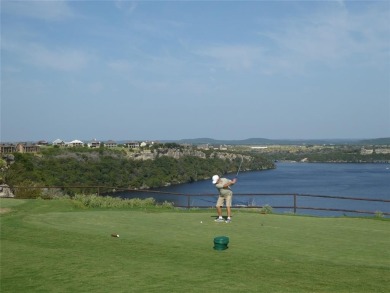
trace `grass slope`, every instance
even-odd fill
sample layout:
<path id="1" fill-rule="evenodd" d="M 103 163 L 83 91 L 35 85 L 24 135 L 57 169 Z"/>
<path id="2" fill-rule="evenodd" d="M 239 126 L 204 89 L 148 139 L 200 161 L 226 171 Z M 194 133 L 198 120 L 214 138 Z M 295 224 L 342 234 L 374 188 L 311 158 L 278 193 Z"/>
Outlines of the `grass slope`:
<path id="1" fill-rule="evenodd" d="M 77 208 L 68 201 L 18 200 L 0 199 L 1 209 L 8 208 L 7 213 L 1 213 L 1 292 L 252 292 L 390 292 L 390 236 L 389 221 L 357 218 L 320 218 L 283 215 L 262 215 L 257 213 L 235 211 L 233 224 L 214 223 L 215 211 L 172 211 L 156 208 L 119 210 L 97 210 Z M 229 249 L 222 251 L 213 250 L 213 241 L 216 236 L 226 236 L 230 238 Z M 119 238 L 110 237 L 112 233 L 119 233 Z"/>

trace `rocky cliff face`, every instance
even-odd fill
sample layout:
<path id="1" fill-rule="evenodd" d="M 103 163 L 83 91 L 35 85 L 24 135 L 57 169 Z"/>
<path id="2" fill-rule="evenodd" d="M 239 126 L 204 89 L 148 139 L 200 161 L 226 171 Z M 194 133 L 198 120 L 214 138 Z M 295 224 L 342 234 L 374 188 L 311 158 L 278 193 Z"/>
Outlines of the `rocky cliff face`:
<path id="1" fill-rule="evenodd" d="M 12 191 L 9 186 L 5 184 L 1 184 L 0 187 L 0 197 L 14 197 L 14 195 Z"/>
<path id="2" fill-rule="evenodd" d="M 159 156 L 166 156 L 178 159 L 185 156 L 192 156 L 201 158 L 205 159 L 206 158 L 206 154 L 204 152 L 196 150 L 190 149 L 182 149 L 184 150 L 178 149 L 167 149 L 165 150 L 159 150 Z"/>
<path id="3" fill-rule="evenodd" d="M 202 151 L 193 149 L 160 149 L 156 151 L 142 151 L 135 153 L 128 154 L 130 157 L 137 160 L 148 160 L 153 159 L 164 156 L 171 157 L 175 159 L 179 159 L 183 157 L 188 156 L 198 157 L 204 159 L 208 158 L 207 157 L 206 153 Z M 212 152 L 209 157 L 212 158 L 216 158 L 233 161 L 238 158 L 240 159 L 242 158 L 247 161 L 251 161 L 253 157 L 244 155 L 224 152 L 218 152 Z"/>
<path id="4" fill-rule="evenodd" d="M 130 153 L 129 156 L 130 157 L 137 160 L 146 160 L 155 159 L 155 158 L 164 156 L 171 157 L 177 159 L 179 159 L 185 156 L 193 156 L 202 158 L 206 159 L 206 155 L 204 152 L 196 150 L 190 149 L 157 149 L 159 150 L 149 151 L 151 150 L 142 151 L 134 153 Z"/>

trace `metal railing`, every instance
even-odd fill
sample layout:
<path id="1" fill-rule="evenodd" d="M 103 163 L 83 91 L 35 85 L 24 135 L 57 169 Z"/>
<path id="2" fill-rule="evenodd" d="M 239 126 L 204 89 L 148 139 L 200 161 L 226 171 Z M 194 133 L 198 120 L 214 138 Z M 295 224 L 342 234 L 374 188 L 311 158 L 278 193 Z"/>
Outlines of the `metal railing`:
<path id="1" fill-rule="evenodd" d="M 326 211 L 335 212 L 345 212 L 361 214 L 375 214 L 379 213 L 384 216 L 390 216 L 390 212 L 386 212 L 390 209 L 390 199 L 365 198 L 340 196 L 319 195 L 292 193 L 234 193 L 234 199 L 245 198 L 248 203 L 240 204 L 233 204 L 233 208 L 263 208 L 268 205 L 274 209 L 289 209 L 295 214 L 300 210 Z M 18 196 L 18 190 L 23 189 L 39 189 L 44 190 L 75 191 L 79 190 L 80 193 L 119 197 L 123 198 L 152 197 L 158 201 L 159 198 L 162 201 L 168 197 L 174 199 L 174 206 L 185 208 L 199 208 L 214 207 L 215 203 L 213 200 L 211 205 L 204 205 L 194 204 L 193 199 L 206 197 L 211 198 L 216 198 L 217 194 L 213 193 L 193 194 L 168 192 L 152 190 L 141 190 L 124 188 L 100 186 L 36 186 L 32 187 L 20 186 L 13 186 L 14 195 Z M 306 205 L 299 204 L 304 199 L 322 199 L 328 201 L 335 201 L 337 204 L 341 201 L 364 202 L 366 203 L 375 202 L 387 205 L 382 207 L 382 209 L 369 210 L 357 209 L 353 209 L 342 207 L 330 207 Z M 283 201 L 283 205 L 277 204 L 269 205 L 269 204 L 263 205 L 253 204 L 256 198 L 283 198 L 288 199 Z"/>

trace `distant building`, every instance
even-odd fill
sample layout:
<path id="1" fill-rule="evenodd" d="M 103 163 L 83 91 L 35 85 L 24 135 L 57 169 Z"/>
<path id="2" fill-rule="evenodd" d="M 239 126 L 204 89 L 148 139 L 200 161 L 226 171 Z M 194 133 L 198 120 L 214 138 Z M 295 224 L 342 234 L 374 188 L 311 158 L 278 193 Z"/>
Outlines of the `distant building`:
<path id="1" fill-rule="evenodd" d="M 64 141 L 60 139 L 57 139 L 51 143 L 53 144 L 51 145 L 55 146 L 62 147 L 66 145 Z"/>
<path id="2" fill-rule="evenodd" d="M 16 152 L 16 145 L 12 144 L 0 144 L 0 153 L 5 154 L 9 153 L 13 153 Z"/>
<path id="3" fill-rule="evenodd" d="M 81 147 L 85 144 L 81 141 L 79 140 L 74 140 L 72 141 L 67 143 L 68 146 L 71 147 Z"/>
<path id="4" fill-rule="evenodd" d="M 124 145 L 125 147 L 131 149 L 135 149 L 140 147 L 140 143 L 138 142 L 126 142 Z"/>
<path id="5" fill-rule="evenodd" d="M 202 144 L 200 145 L 197 146 L 198 149 L 209 150 L 209 144 Z"/>
<path id="6" fill-rule="evenodd" d="M 369 155 L 373 154 L 374 150 L 372 149 L 368 149 L 362 148 L 360 152 L 362 156 L 363 155 Z"/>
<path id="7" fill-rule="evenodd" d="M 37 142 L 37 145 L 42 146 L 47 146 L 48 144 L 48 142 L 44 140 L 41 140 Z"/>
<path id="8" fill-rule="evenodd" d="M 376 148 L 375 151 L 376 154 L 390 154 L 390 148 Z"/>
<path id="9" fill-rule="evenodd" d="M 104 147 L 111 148 L 113 148 L 117 147 L 117 143 L 115 141 L 111 140 L 108 141 L 102 144 L 104 144 Z"/>
<path id="10" fill-rule="evenodd" d="M 88 147 L 91 148 L 99 148 L 101 145 L 101 143 L 95 139 L 94 140 L 88 143 Z"/>
<path id="11" fill-rule="evenodd" d="M 16 151 L 20 153 L 36 153 L 40 151 L 40 147 L 36 144 L 26 143 L 18 143 L 16 146 Z"/>
<path id="12" fill-rule="evenodd" d="M 16 153 L 14 152 L 23 153 L 36 153 L 40 151 L 40 147 L 36 144 L 28 143 L 19 143 L 15 144 L 1 144 L 0 147 L 0 153 L 4 154 L 11 153 Z"/>

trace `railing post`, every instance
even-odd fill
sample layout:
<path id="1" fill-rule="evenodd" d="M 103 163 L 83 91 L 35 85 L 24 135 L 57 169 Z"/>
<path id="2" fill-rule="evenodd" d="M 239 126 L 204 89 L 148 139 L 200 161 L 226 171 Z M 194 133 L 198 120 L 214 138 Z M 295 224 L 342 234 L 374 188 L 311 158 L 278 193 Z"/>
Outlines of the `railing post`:
<path id="1" fill-rule="evenodd" d="M 98 186 L 97 192 L 97 196 L 100 196 L 100 186 Z"/>
<path id="2" fill-rule="evenodd" d="M 190 209 L 190 196 L 188 193 L 187 198 L 187 208 Z"/>
<path id="3" fill-rule="evenodd" d="M 294 214 L 296 214 L 297 206 L 297 196 L 298 195 L 294 194 Z"/>

